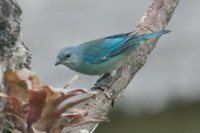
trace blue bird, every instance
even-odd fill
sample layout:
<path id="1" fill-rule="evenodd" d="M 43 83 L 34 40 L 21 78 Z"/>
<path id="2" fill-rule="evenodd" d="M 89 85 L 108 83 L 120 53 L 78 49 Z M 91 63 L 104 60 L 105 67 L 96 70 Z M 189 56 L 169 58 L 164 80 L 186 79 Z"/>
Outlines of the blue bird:
<path id="1" fill-rule="evenodd" d="M 130 54 L 135 51 L 142 44 L 149 39 L 157 37 L 167 33 L 171 31 L 167 30 L 161 30 L 163 31 L 154 32 L 147 34 L 138 35 L 136 34 L 131 35 L 132 32 L 124 34 L 119 34 L 91 41 L 72 47 L 67 47 L 61 50 L 58 55 L 57 57 L 57 61 L 55 65 L 61 64 L 64 65 L 77 72 L 89 75 L 100 75 L 105 73 L 109 73 L 117 69 L 123 65 L 126 61 Z"/>

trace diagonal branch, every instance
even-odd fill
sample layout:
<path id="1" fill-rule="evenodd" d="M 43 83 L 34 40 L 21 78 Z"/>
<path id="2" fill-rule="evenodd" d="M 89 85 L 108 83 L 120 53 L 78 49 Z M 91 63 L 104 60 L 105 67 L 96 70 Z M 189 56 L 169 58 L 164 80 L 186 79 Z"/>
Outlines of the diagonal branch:
<path id="1" fill-rule="evenodd" d="M 101 90 L 105 90 L 100 94 L 99 94 L 95 100 L 91 99 L 84 104 L 83 108 L 89 111 L 89 115 L 96 116 L 102 116 L 107 115 L 108 111 L 112 108 L 112 106 L 117 99 L 123 94 L 123 92 L 129 83 L 135 75 L 142 67 L 145 63 L 147 59 L 148 56 L 155 46 L 159 38 L 155 38 L 148 41 L 137 50 L 137 52 L 132 54 L 126 64 L 125 64 L 118 70 L 117 74 L 113 77 L 112 77 L 108 75 L 103 75 L 103 77 L 99 79 L 95 85 L 95 88 L 99 88 Z M 145 13 L 145 14 L 142 18 L 138 26 L 137 25 L 136 33 L 140 34 L 142 33 L 146 33 L 154 31 L 158 31 L 164 29 L 170 20 L 178 4 L 179 0 L 153 0 Z M 90 133 L 88 132 L 92 133 L 98 125 L 97 123 L 93 123 L 91 124 L 83 125 L 79 127 L 67 128 L 62 132 L 67 133 L 80 133 L 84 131 Z"/>

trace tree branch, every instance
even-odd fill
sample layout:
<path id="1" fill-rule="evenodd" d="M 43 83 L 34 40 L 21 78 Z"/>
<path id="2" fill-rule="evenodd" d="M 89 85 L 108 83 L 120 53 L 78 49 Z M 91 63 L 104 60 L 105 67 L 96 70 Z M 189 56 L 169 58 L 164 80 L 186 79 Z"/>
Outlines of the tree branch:
<path id="1" fill-rule="evenodd" d="M 3 75 L 6 70 L 11 70 L 9 69 L 15 70 L 23 68 L 27 68 L 30 69 L 31 67 L 31 54 L 27 48 L 23 43 L 22 41 L 20 24 L 21 20 L 21 10 L 19 6 L 17 4 L 16 0 L 1 0 L 0 3 L 0 91 L 6 93 L 7 89 L 4 87 L 3 80 L 4 75 Z M 3 107 L 3 102 L 0 102 L 1 110 Z"/>
<path id="2" fill-rule="evenodd" d="M 7 70 L 15 70 L 23 68 L 27 68 L 30 69 L 31 67 L 31 54 L 27 48 L 23 43 L 22 41 L 20 24 L 21 20 L 21 10 L 19 6 L 17 4 L 16 0 L 1 0 L 0 3 L 0 91 L 6 94 L 7 93 L 7 89 L 4 85 L 4 72 Z M 0 101 L 0 110 L 3 110 L 5 103 L 1 98 Z M 2 126 L 4 122 L 4 120 L 2 120 L 2 118 L 0 122 Z M 2 132 L 1 130 L 0 128 L 0 132 Z"/>
<path id="3" fill-rule="evenodd" d="M 148 56 L 155 46 L 159 38 L 155 38 L 148 41 L 137 50 L 137 52 L 132 54 L 128 60 L 126 64 L 125 64 L 120 68 L 119 68 L 117 73 L 116 76 L 112 77 L 108 75 L 103 75 L 103 77 L 99 79 L 95 85 L 95 88 L 99 88 L 100 90 L 104 90 L 103 92 L 96 97 L 96 99 L 91 99 L 84 104 L 83 107 L 84 109 L 89 111 L 89 115 L 94 116 L 105 116 L 112 107 L 115 102 L 123 93 L 123 92 L 129 83 L 135 75 L 142 67 L 145 63 L 147 59 Z M 138 26 L 137 25 L 136 33 L 140 34 L 154 31 L 158 31 L 164 29 L 170 20 L 178 4 L 179 0 L 152 0 L 151 3 L 147 9 Z M 92 133 L 98 125 L 98 124 L 93 123 L 91 124 L 84 125 L 77 127 L 69 127 L 65 128 L 64 133 L 81 133 L 81 131 L 85 131 L 89 133 Z"/>

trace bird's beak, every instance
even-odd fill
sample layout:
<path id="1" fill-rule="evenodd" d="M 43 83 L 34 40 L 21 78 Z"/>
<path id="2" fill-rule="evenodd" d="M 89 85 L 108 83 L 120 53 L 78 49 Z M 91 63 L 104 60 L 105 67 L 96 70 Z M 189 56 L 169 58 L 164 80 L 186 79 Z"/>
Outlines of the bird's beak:
<path id="1" fill-rule="evenodd" d="M 61 60 L 59 59 L 58 58 L 55 64 L 56 67 L 58 65 L 61 64 Z"/>

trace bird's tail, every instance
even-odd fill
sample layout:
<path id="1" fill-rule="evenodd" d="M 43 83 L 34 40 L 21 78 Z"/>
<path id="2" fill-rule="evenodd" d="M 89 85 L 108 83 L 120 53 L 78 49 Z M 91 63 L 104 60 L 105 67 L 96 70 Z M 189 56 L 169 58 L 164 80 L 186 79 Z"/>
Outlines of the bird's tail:
<path id="1" fill-rule="evenodd" d="M 160 35 L 166 34 L 170 32 L 170 30 L 164 30 L 160 31 L 154 32 L 147 34 L 138 35 L 138 38 L 142 40 L 146 40 L 157 37 L 158 36 L 162 36 Z"/>

